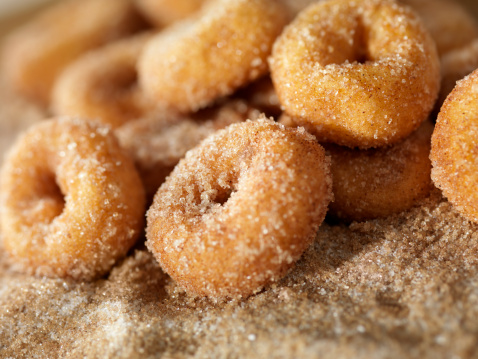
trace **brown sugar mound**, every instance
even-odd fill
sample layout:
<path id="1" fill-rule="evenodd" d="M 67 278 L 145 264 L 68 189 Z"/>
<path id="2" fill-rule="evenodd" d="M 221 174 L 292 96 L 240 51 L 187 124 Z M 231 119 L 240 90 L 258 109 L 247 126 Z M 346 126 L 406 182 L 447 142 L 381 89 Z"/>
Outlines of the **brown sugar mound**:
<path id="1" fill-rule="evenodd" d="M 110 357 L 121 358 L 175 357 L 186 358 L 236 357 L 365 358 L 441 358 L 457 356 L 463 359 L 473 359 L 478 351 L 476 316 L 478 312 L 478 255 L 477 251 L 478 227 L 465 220 L 437 192 L 419 207 L 389 218 L 344 226 L 322 225 L 313 244 L 285 278 L 261 292 L 244 300 L 216 303 L 187 297 L 170 278 L 162 273 L 152 255 L 140 250 L 115 267 L 108 277 L 91 283 L 75 283 L 58 279 L 36 278 L 13 273 L 0 261 L 0 352 L 3 357 L 86 358 Z"/>

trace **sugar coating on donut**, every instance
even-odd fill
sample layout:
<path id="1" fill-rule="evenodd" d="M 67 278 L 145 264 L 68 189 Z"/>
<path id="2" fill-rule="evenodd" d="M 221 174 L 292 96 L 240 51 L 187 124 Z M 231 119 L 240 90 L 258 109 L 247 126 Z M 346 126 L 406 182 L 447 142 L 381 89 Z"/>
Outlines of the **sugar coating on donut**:
<path id="1" fill-rule="evenodd" d="M 433 126 L 430 121 L 425 121 L 414 133 L 401 142 L 389 147 L 365 150 L 351 149 L 345 147 L 329 144 L 325 146 L 327 153 L 331 158 L 331 172 L 334 180 L 333 185 L 334 200 L 329 207 L 329 214 L 333 217 L 348 221 L 359 221 L 388 216 L 408 209 L 429 194 L 432 187 L 430 175 L 431 163 L 429 159 L 431 134 L 433 130 Z"/>
<path id="2" fill-rule="evenodd" d="M 115 132 L 122 147 L 126 149 L 134 160 L 145 187 L 148 199 L 153 197 L 159 187 L 186 152 L 195 146 L 202 140 L 216 131 L 236 122 L 240 122 L 252 117 L 258 117 L 259 113 L 244 102 L 235 100 L 188 115 L 162 113 L 161 119 L 156 116 L 130 122 L 119 128 Z"/>
<path id="3" fill-rule="evenodd" d="M 303 126 L 317 137 L 319 141 L 332 142 L 350 147 L 371 148 L 398 142 L 410 134 L 426 119 L 434 104 L 439 88 L 439 62 L 434 43 L 420 20 L 409 8 L 387 0 L 356 1 L 332 0 L 312 5 L 299 14 L 293 22 L 288 25 L 276 42 L 270 59 L 271 75 L 281 103 L 287 113 L 297 125 Z"/>
<path id="4" fill-rule="evenodd" d="M 248 83 L 265 74 L 268 69 L 267 60 L 273 43 L 287 21 L 287 12 L 280 4 L 273 0 L 215 0 L 210 2 L 196 15 L 166 29 L 149 42 L 141 56 L 138 67 L 141 85 L 146 93 L 160 105 L 184 112 L 194 111 L 210 104 L 219 97 L 231 94 L 235 89 Z"/>
<path id="5" fill-rule="evenodd" d="M 432 145 L 430 157 L 432 162 L 432 178 L 435 184 L 455 207 L 458 211 L 471 221 L 478 223 L 478 194 L 476 190 L 478 182 L 478 71 L 476 70 L 459 82 L 454 89 L 446 99 L 439 113 L 432 137 Z"/>
<path id="6" fill-rule="evenodd" d="M 303 129 L 290 129 L 269 120 L 262 119 L 231 125 L 209 137 L 198 146 L 187 153 L 155 195 L 154 202 L 147 214 L 147 246 L 154 254 L 163 269 L 191 294 L 215 298 L 247 296 L 259 290 L 265 285 L 281 277 L 293 264 L 313 240 L 332 197 L 329 162 L 322 147 Z"/>
<path id="7" fill-rule="evenodd" d="M 134 8 L 130 0 L 66 0 L 53 5 L 42 12 L 29 22 L 7 36 L 3 47 L 2 58 L 2 72 L 10 85 L 19 93 L 44 106 L 48 106 L 53 85 L 57 77 L 66 66 L 85 52 L 103 45 L 113 40 L 127 35 L 143 27 L 144 23 Z"/>
<path id="8" fill-rule="evenodd" d="M 52 109 L 55 114 L 90 118 L 115 128 L 131 120 L 139 118 L 152 111 L 154 106 L 145 99 L 137 81 L 136 65 L 139 55 L 145 44 L 153 35 L 152 33 L 145 33 L 113 42 L 81 57 L 75 61 L 62 72 L 55 84 L 52 97 Z"/>
<path id="9" fill-rule="evenodd" d="M 0 177 L 1 225 L 4 249 L 10 254 L 13 265 L 21 270 L 40 275 L 67 277 L 88 280 L 106 273 L 119 258 L 123 257 L 141 233 L 144 213 L 144 190 L 132 161 L 118 144 L 111 130 L 80 119 L 63 118 L 43 122 L 30 128 L 17 142 L 6 158 Z"/>

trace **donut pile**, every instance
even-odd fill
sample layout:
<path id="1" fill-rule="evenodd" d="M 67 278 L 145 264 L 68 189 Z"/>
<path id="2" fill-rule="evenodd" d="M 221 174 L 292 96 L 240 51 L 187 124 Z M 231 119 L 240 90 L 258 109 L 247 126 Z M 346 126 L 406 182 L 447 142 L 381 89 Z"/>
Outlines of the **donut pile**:
<path id="1" fill-rule="evenodd" d="M 6 38 L 1 65 L 5 83 L 19 94 L 37 103 L 53 118 L 26 130 L 6 157 L 0 176 L 0 225 L 4 249 L 9 253 L 12 267 L 34 274 L 91 280 L 106 274 L 145 234 L 147 246 L 162 267 L 188 294 L 213 298 L 247 297 L 284 276 L 314 239 L 327 213 L 330 220 L 348 222 L 384 217 L 409 209 L 428 195 L 433 185 L 431 178 L 463 215 L 478 223 L 478 199 L 473 189 L 477 185 L 478 72 L 462 80 L 440 107 L 455 81 L 478 66 L 471 54 L 464 71 L 463 55 L 477 50 L 478 24 L 460 7 L 450 0 L 300 0 L 66 0 L 45 11 Z M 429 118 L 440 111 L 435 129 Z"/>

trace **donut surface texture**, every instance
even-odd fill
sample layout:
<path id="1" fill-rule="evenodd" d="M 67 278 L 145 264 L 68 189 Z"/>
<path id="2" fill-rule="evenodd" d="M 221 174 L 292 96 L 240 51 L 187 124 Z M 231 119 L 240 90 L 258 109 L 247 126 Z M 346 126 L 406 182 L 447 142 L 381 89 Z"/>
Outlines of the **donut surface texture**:
<path id="1" fill-rule="evenodd" d="M 437 186 L 460 213 L 471 221 L 478 223 L 478 193 L 477 189 L 478 183 L 478 70 L 476 70 L 459 82 L 454 89 L 446 99 L 439 113 L 432 137 L 431 161 L 433 166 L 432 171 L 432 179 Z"/>
<path id="2" fill-rule="evenodd" d="M 436 99 L 440 83 L 439 61 L 434 43 L 421 21 L 409 8 L 387 0 L 333 0 L 314 4 L 304 10 L 284 31 L 275 43 L 270 63 L 272 79 L 282 105 L 287 113 L 297 125 L 303 126 L 318 138 L 319 142 L 331 142 L 349 147 L 371 148 L 392 144 L 403 139 L 416 129 L 428 116 Z"/>
<path id="3" fill-rule="evenodd" d="M 13 263 L 22 270 L 36 274 L 89 280 L 104 274 L 112 267 L 117 260 L 124 256 L 140 235 L 144 221 L 144 189 L 132 161 L 119 146 L 115 137 L 110 129 L 81 119 L 62 118 L 43 122 L 30 128 L 19 140 L 7 156 L 0 176 L 1 224 L 4 249 L 9 253 Z"/>
<path id="4" fill-rule="evenodd" d="M 328 159 L 322 147 L 303 129 L 290 129 L 269 120 L 260 119 L 231 125 L 209 137 L 198 146 L 187 153 L 157 192 L 147 215 L 147 245 L 165 271 L 191 294 L 213 298 L 247 296 L 259 290 L 265 285 L 280 278 L 294 263 L 314 239 L 318 228 L 325 215 L 328 203 L 332 199 Z"/>
<path id="5" fill-rule="evenodd" d="M 241 86 L 248 84 L 268 71 L 267 58 L 270 54 L 273 43 L 287 21 L 287 11 L 274 0 L 216 0 L 209 3 L 196 15 L 166 29 L 150 41 L 143 52 L 139 62 L 140 83 L 146 94 L 160 105 L 183 112 L 191 112 L 207 106 L 220 97 L 228 95 Z"/>

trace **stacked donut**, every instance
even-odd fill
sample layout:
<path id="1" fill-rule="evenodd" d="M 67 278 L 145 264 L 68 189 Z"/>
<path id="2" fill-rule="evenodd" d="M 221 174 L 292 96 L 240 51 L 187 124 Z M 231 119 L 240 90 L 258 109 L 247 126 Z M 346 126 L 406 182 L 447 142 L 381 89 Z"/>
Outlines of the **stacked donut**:
<path id="1" fill-rule="evenodd" d="M 139 0 L 109 1 L 95 0 L 68 0 L 50 9 L 10 36 L 4 46 L 3 68 L 10 86 L 43 106 L 45 111 L 58 117 L 28 130 L 7 156 L 0 179 L 2 239 L 13 265 L 30 273 L 90 280 L 105 274 L 141 237 L 146 204 L 151 204 L 146 216 L 146 245 L 166 272 L 190 294 L 218 298 L 248 296 L 284 276 L 314 239 L 328 209 L 331 218 L 346 221 L 371 219 L 406 210 L 428 195 L 431 188 L 429 151 L 433 124 L 428 120 L 440 90 L 440 61 L 433 35 L 441 39 L 439 26 L 419 17 L 411 8 L 393 0 L 329 0 L 325 1 L 225 0 L 195 1 Z M 55 21 L 77 10 L 96 14 L 87 21 Z M 450 43 L 437 44 L 441 54 L 450 50 Z M 410 4 L 420 13 L 420 2 Z"/>

